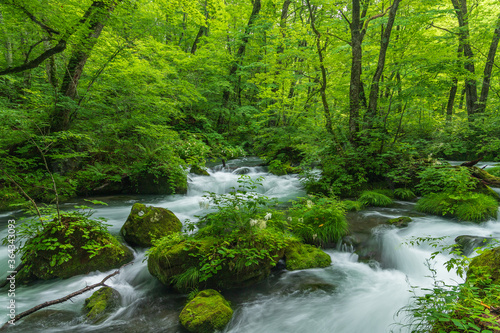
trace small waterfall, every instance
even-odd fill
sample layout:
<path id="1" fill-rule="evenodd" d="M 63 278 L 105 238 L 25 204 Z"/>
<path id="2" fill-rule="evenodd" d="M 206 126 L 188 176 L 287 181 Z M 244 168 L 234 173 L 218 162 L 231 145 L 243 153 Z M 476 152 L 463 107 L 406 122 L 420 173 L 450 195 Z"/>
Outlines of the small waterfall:
<path id="1" fill-rule="evenodd" d="M 366 333 L 409 332 L 403 327 L 394 325 L 394 321 L 405 321 L 395 315 L 398 310 L 407 305 L 412 295 L 409 291 L 411 284 L 430 288 L 433 282 L 426 261 L 436 249 L 426 244 L 412 245 L 408 242 L 415 237 L 446 237 L 443 244 L 452 244 L 458 235 L 471 235 L 483 237 L 499 237 L 500 223 L 492 220 L 482 224 L 458 223 L 450 219 L 414 214 L 413 204 L 397 203 L 395 207 L 371 209 L 355 214 L 360 223 L 374 229 L 367 236 L 378 261 L 362 262 L 351 243 L 339 243 L 337 248 L 325 251 L 332 257 L 332 265 L 326 268 L 297 271 L 277 271 L 264 281 L 250 288 L 224 292 L 236 311 L 232 320 L 225 329 L 226 333 L 300 333 L 304 332 L 327 333 Z M 163 286 L 148 273 L 144 250 L 137 250 L 133 265 L 124 267 L 119 275 L 109 280 L 108 284 L 119 291 L 122 296 L 121 307 L 99 326 L 84 323 L 81 311 L 84 299 L 92 293 L 74 297 L 71 301 L 54 306 L 28 317 L 12 328 L 12 332 L 97 332 L 108 333 L 165 332 L 180 333 L 185 332 L 178 322 L 178 316 L 187 296 L 174 293 Z M 107 218 L 111 233 L 117 235 L 135 201 L 170 209 L 182 220 L 196 221 L 198 215 L 206 214 L 209 210 L 201 204 L 207 191 L 223 194 L 238 186 L 238 179 L 243 175 L 256 179 L 263 176 L 262 185 L 255 189 L 260 193 L 284 202 L 305 194 L 296 175 L 275 176 L 266 172 L 259 159 L 249 158 L 227 162 L 226 167 L 212 165 L 208 176 L 189 175 L 187 195 L 155 196 L 131 196 L 109 202 L 109 206 L 98 208 L 94 216 Z M 16 290 L 16 305 L 19 313 L 43 302 L 64 296 L 87 285 L 101 281 L 111 271 L 93 273 L 64 280 L 44 281 L 28 286 L 18 286 Z M 438 278 L 450 283 L 461 280 L 453 273 L 446 270 L 444 264 L 450 257 L 444 253 L 429 263 L 438 273 Z M 386 219 L 411 215 L 413 220 L 407 228 L 398 228 L 381 225 Z M 8 253 L 5 246 L 0 246 L 0 270 L 6 272 Z M 6 236 L 6 223 L 9 213 L 1 213 L 0 236 Z M 0 304 L 8 304 L 7 292 L 1 292 Z M 1 305 L 0 318 L 7 319 L 6 307 Z"/>

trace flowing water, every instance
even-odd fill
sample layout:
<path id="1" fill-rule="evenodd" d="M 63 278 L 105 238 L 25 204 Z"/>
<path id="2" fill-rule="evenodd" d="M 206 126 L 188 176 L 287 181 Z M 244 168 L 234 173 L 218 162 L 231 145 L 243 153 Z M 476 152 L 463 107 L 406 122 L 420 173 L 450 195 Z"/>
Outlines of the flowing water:
<path id="1" fill-rule="evenodd" d="M 410 286 L 431 287 L 432 281 L 428 265 L 437 270 L 438 278 L 449 283 L 462 280 L 444 268 L 443 263 L 449 258 L 440 254 L 432 263 L 427 260 L 435 249 L 425 245 L 411 246 L 406 242 L 413 237 L 434 237 L 449 236 L 444 242 L 452 244 L 456 236 L 466 235 L 499 237 L 500 223 L 491 221 L 480 224 L 458 223 L 453 220 L 419 214 L 414 211 L 414 204 L 398 202 L 394 207 L 367 210 L 348 215 L 356 242 L 363 244 L 360 257 L 346 246 L 325 251 L 332 257 L 333 264 L 326 268 L 289 272 L 285 270 L 273 272 L 269 278 L 254 286 L 241 290 L 232 290 L 224 293 L 236 312 L 224 332 L 253 333 L 314 332 L 361 333 L 408 332 L 407 328 L 394 323 L 407 321 L 404 313 L 398 316 L 398 310 L 409 304 L 412 294 Z M 77 296 L 66 302 L 52 306 L 29 316 L 10 327 L 9 331 L 30 332 L 180 332 L 186 332 L 178 322 L 178 315 L 186 300 L 186 295 L 177 294 L 170 291 L 148 273 L 144 250 L 136 250 L 134 263 L 122 269 L 120 274 L 108 280 L 107 284 L 119 291 L 122 297 L 121 306 L 105 321 L 98 325 L 85 324 L 81 311 L 85 300 L 92 292 Z M 95 216 L 107 217 L 111 233 L 118 235 L 134 203 L 138 202 L 170 209 L 182 220 L 196 220 L 196 216 L 208 212 L 202 204 L 204 192 L 226 193 L 238 185 L 237 181 L 241 174 L 246 174 L 255 179 L 261 176 L 265 177 L 257 191 L 270 197 L 274 197 L 284 202 L 305 194 L 296 175 L 276 176 L 268 174 L 257 159 L 242 159 L 228 163 L 226 167 L 213 166 L 209 177 L 190 175 L 187 195 L 157 196 L 130 196 L 99 198 L 110 205 L 97 209 Z M 15 294 L 16 314 L 34 306 L 66 295 L 91 284 L 99 282 L 112 271 L 93 273 L 68 279 L 39 282 L 29 286 L 16 285 Z M 382 224 L 386 219 L 401 216 L 412 216 L 413 220 L 407 228 L 399 229 Z M 3 288 L 0 292 L 0 318 L 3 323 L 8 320 L 9 291 Z M 0 271 L 6 273 L 8 256 L 6 247 L 0 247 Z M 0 237 L 5 238 L 7 221 L 13 215 L 5 213 L 0 216 Z"/>

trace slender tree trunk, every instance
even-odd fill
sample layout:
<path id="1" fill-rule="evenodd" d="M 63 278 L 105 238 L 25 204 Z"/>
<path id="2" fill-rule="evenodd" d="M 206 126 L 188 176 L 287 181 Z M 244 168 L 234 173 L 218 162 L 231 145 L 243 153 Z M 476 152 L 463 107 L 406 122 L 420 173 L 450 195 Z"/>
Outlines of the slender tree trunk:
<path id="1" fill-rule="evenodd" d="M 399 4 L 401 0 L 394 0 L 389 12 L 388 22 L 385 28 L 382 36 L 377 67 L 374 75 L 372 80 L 369 101 L 368 109 L 365 116 L 368 119 L 365 119 L 366 128 L 372 128 L 376 120 L 377 114 L 377 108 L 379 93 L 379 83 L 384 69 L 387 51 L 393 26 L 398 8 Z"/>
<path id="2" fill-rule="evenodd" d="M 3 18 L 2 12 L 0 10 L 0 30 L 4 36 L 5 40 L 4 42 L 5 48 L 5 54 L 4 54 L 6 62 L 7 68 L 10 68 L 12 64 L 13 59 L 12 52 L 12 44 L 9 36 L 4 26 L 5 24 Z"/>
<path id="3" fill-rule="evenodd" d="M 476 103 L 474 113 L 483 112 L 485 109 L 489 92 L 491 78 L 495 57 L 500 39 L 500 16 L 496 23 L 496 27 L 494 33 L 490 46 L 486 64 L 484 69 L 483 80 L 480 98 L 478 102 Z"/>
<path id="4" fill-rule="evenodd" d="M 327 81 L 327 76 L 326 69 L 324 65 L 324 54 L 325 48 L 321 44 L 321 33 L 317 29 L 315 25 L 315 17 L 313 12 L 314 10 L 311 5 L 309 0 L 305 0 L 309 10 L 309 15 L 311 27 L 313 31 L 316 36 L 316 47 L 319 59 L 319 65 L 321 73 L 320 88 L 319 90 L 321 98 L 325 116 L 326 124 L 326 128 L 329 133 L 333 135 L 333 131 L 331 115 L 326 95 Z"/>
<path id="5" fill-rule="evenodd" d="M 460 29 L 459 36 L 460 41 L 463 47 L 464 56 L 466 57 L 464 64 L 464 69 L 470 73 L 465 80 L 466 106 L 469 120 L 472 120 L 472 116 L 474 112 L 475 105 L 478 99 L 477 92 L 477 84 L 475 79 L 474 55 L 470 43 L 470 35 L 468 13 L 467 4 L 467 0 L 451 0 L 455 10 Z"/>
<path id="6" fill-rule="evenodd" d="M 452 85 L 450 88 L 449 96 L 446 109 L 446 119 L 449 123 L 452 120 L 454 103 L 458 87 L 458 80 L 456 77 L 452 79 Z"/>
<path id="7" fill-rule="evenodd" d="M 261 8 L 261 0 L 253 0 L 253 7 L 251 15 L 250 15 L 248 23 L 245 29 L 245 33 L 241 41 L 241 44 L 238 49 L 236 54 L 236 58 L 231 67 L 229 73 L 230 78 L 235 74 L 238 68 L 238 62 L 244 53 L 250 37 L 250 32 L 260 12 Z M 223 93 L 223 106 L 226 107 L 228 106 L 230 94 L 230 89 L 225 89 Z M 222 117 L 220 115 L 218 123 L 222 122 L 221 121 Z"/>
<path id="8" fill-rule="evenodd" d="M 361 9 L 360 0 L 352 0 L 352 22 L 350 23 L 351 37 L 351 53 L 352 57 L 351 66 L 350 87 L 349 94 L 349 139 L 353 144 L 356 139 L 359 129 L 360 101 L 360 96 L 363 89 L 361 85 L 362 63 L 362 42 L 363 36 L 361 31 L 362 27 L 361 14 Z"/>

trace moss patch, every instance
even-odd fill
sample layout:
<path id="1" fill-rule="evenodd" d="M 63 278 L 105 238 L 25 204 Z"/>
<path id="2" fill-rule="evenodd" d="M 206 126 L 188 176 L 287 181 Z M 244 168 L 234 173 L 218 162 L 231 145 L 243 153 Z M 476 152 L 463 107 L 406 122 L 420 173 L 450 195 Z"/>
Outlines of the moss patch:
<path id="1" fill-rule="evenodd" d="M 314 268 L 321 268 L 330 266 L 332 261 L 330 256 L 321 250 L 311 245 L 299 243 L 300 242 L 294 242 L 287 246 L 285 252 L 286 264 L 287 270 L 298 270 Z"/>
<path id="2" fill-rule="evenodd" d="M 231 319 L 234 311 L 231 308 L 229 303 L 221 294 L 214 290 L 208 289 L 197 294 L 195 298 L 186 305 L 180 314 L 179 318 L 182 325 L 190 332 L 203 333 L 211 333 L 217 330 L 224 328 Z"/>
<path id="3" fill-rule="evenodd" d="M 209 174 L 207 170 L 197 165 L 193 165 L 190 170 L 190 174 L 191 173 L 198 175 L 205 176 L 209 176 Z"/>
<path id="4" fill-rule="evenodd" d="M 393 225 L 397 227 L 407 227 L 408 225 L 412 220 L 410 217 L 404 216 L 402 217 L 401 217 L 390 219 L 387 222 L 387 224 Z"/>
<path id="5" fill-rule="evenodd" d="M 120 303 L 120 295 L 117 291 L 110 287 L 104 287 L 94 292 L 92 296 L 86 299 L 83 310 L 85 313 L 88 320 L 95 324 L 99 323 L 105 320 L 110 314 Z"/>
<path id="6" fill-rule="evenodd" d="M 125 223 L 121 229 L 121 233 L 126 241 L 132 245 L 147 247 L 152 246 L 152 239 L 158 239 L 167 235 L 181 231 L 182 227 L 182 224 L 178 218 L 169 210 L 163 208 L 143 205 L 145 204 L 135 203 L 132 208 L 130 213 Z"/>
<path id="7" fill-rule="evenodd" d="M 132 260 L 134 256 L 131 250 L 122 244 L 114 237 L 106 231 L 98 229 L 91 225 L 80 225 L 74 228 L 73 223 L 77 223 L 74 218 L 63 217 L 62 225 L 55 222 L 47 223 L 44 230 L 39 234 L 28 241 L 37 245 L 23 255 L 22 260 L 25 265 L 15 277 L 21 281 L 26 282 L 40 279 L 45 280 L 56 278 L 68 278 L 76 275 L 83 274 L 98 270 L 105 271 L 118 267 Z M 93 250 L 87 248 L 89 242 L 98 247 Z"/>
<path id="8" fill-rule="evenodd" d="M 251 235 L 237 234 L 232 238 L 208 237 L 187 239 L 177 234 L 165 237 L 152 248 L 148 260 L 148 266 L 149 272 L 164 284 L 182 292 L 188 292 L 195 288 L 211 288 L 226 289 L 243 287 L 251 285 L 265 278 L 270 274 L 271 270 L 284 255 L 284 250 L 288 236 L 271 231 L 258 229 Z M 201 273 L 211 272 L 207 279 L 199 279 Z M 262 254 L 268 252 L 269 256 Z"/>
<path id="9" fill-rule="evenodd" d="M 469 276 L 473 275 L 479 279 L 482 277 L 489 277 L 492 284 L 500 284 L 500 246 L 490 250 L 487 250 L 477 257 L 473 258 L 469 266 L 469 270 L 467 274 Z"/>

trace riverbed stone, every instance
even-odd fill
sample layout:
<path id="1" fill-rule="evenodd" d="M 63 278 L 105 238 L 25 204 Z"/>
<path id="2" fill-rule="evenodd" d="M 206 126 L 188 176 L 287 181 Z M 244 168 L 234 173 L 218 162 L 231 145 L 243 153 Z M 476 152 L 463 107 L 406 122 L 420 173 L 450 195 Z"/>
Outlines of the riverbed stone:
<path id="1" fill-rule="evenodd" d="M 190 169 L 190 173 L 191 173 L 202 176 L 208 176 L 210 175 L 206 169 L 197 165 L 192 165 Z"/>
<path id="2" fill-rule="evenodd" d="M 406 216 L 404 216 L 400 217 L 387 220 L 387 224 L 392 225 L 398 227 L 398 228 L 407 227 L 412 220 L 410 217 Z"/>
<path id="3" fill-rule="evenodd" d="M 118 291 L 110 287 L 106 286 L 94 292 L 91 297 L 86 299 L 84 305 L 83 310 L 86 316 L 87 320 L 94 324 L 97 324 L 105 320 L 111 313 L 115 309 L 120 305 L 121 297 Z"/>
<path id="4" fill-rule="evenodd" d="M 190 332 L 197 333 L 211 333 L 217 330 L 221 330 L 228 324 L 232 317 L 233 312 L 228 301 L 218 292 L 212 289 L 208 289 L 200 292 L 184 307 L 179 316 L 180 323 Z"/>
<path id="5" fill-rule="evenodd" d="M 456 246 L 454 247 L 464 255 L 468 256 L 473 252 L 475 248 L 483 247 L 495 241 L 495 239 L 491 237 L 486 237 L 466 235 L 462 235 L 455 238 Z"/>
<path id="6" fill-rule="evenodd" d="M 170 210 L 159 207 L 147 206 L 140 203 L 135 203 L 132 207 L 131 212 L 128 217 L 120 232 L 128 243 L 135 246 L 148 247 L 152 246 L 153 239 L 157 239 L 173 233 L 181 231 L 182 227 L 182 223 Z"/>
<path id="7" fill-rule="evenodd" d="M 330 256 L 317 247 L 308 244 L 304 244 L 297 242 L 293 242 L 285 248 L 285 252 L 286 268 L 289 270 L 298 270 L 316 268 L 322 268 L 330 266 L 332 261 Z"/>

